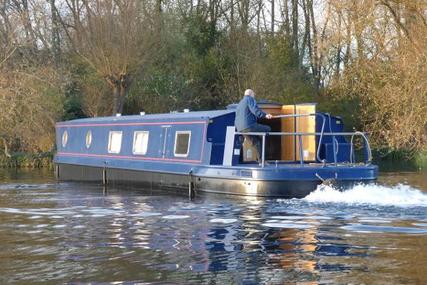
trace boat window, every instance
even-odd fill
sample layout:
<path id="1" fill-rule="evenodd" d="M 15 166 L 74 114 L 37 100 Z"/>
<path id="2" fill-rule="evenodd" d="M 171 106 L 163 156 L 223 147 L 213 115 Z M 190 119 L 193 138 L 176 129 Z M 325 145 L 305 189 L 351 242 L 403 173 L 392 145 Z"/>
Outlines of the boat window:
<path id="1" fill-rule="evenodd" d="M 147 131 L 136 131 L 134 132 L 133 149 L 133 153 L 136 154 L 145 155 L 147 151 L 148 144 L 149 132 Z"/>
<path id="2" fill-rule="evenodd" d="M 174 155 L 177 157 L 187 157 L 189 152 L 190 141 L 191 135 L 191 131 L 177 131 L 175 136 Z"/>
<path id="3" fill-rule="evenodd" d="M 89 148 L 91 146 L 92 140 L 92 133 L 89 129 L 89 131 L 87 131 L 86 136 L 86 148 Z"/>
<path id="4" fill-rule="evenodd" d="M 110 131 L 109 134 L 108 153 L 120 153 L 121 148 L 122 136 L 122 132 L 120 131 Z"/>
<path id="5" fill-rule="evenodd" d="M 62 146 L 65 147 L 67 143 L 68 139 L 68 132 L 66 131 L 64 131 L 62 137 Z"/>

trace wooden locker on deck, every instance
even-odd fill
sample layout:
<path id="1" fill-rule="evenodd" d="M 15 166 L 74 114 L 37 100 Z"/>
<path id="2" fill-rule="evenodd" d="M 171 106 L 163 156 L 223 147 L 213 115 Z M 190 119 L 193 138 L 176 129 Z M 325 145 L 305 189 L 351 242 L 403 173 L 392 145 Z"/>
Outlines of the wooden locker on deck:
<path id="1" fill-rule="evenodd" d="M 281 160 L 292 161 L 296 160 L 295 151 L 295 137 L 292 135 L 288 135 L 286 136 L 282 136 L 281 143 L 281 149 L 282 147 L 281 156 Z M 281 132 L 295 132 L 295 119 L 292 117 L 288 118 L 281 118 Z M 291 115 L 295 114 L 295 105 L 282 105 L 281 115 Z"/>
<path id="2" fill-rule="evenodd" d="M 302 153 L 304 161 L 316 161 L 316 138 L 314 134 L 309 136 L 301 136 L 302 144 Z M 305 117 L 300 117 L 296 118 L 296 132 L 303 133 L 316 133 L 316 116 L 307 116 Z M 295 114 L 315 114 L 316 110 L 316 104 L 299 104 L 295 106 Z M 296 149 L 295 147 L 296 161 L 300 160 L 300 145 L 298 136 L 296 136 L 295 141 Z"/>

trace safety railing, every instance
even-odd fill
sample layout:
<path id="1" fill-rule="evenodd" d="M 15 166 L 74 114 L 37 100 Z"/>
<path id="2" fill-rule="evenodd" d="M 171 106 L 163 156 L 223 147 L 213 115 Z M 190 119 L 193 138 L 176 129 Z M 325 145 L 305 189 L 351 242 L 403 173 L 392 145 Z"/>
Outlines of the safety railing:
<path id="1" fill-rule="evenodd" d="M 350 145 L 350 155 L 349 160 L 350 164 L 355 164 L 354 143 L 354 138 L 359 135 L 364 141 L 366 152 L 365 159 L 365 163 L 371 163 L 372 159 L 372 154 L 369 142 L 365 133 L 359 132 L 332 132 L 331 127 L 331 119 L 329 115 L 320 113 L 316 113 L 314 114 L 305 114 L 283 115 L 273 117 L 275 118 L 293 118 L 314 116 L 318 116 L 322 118 L 322 127 L 320 132 L 249 132 L 236 132 L 235 135 L 254 136 L 259 136 L 262 138 L 261 159 L 261 166 L 265 167 L 265 148 L 266 136 L 293 136 L 298 138 L 300 164 L 304 164 L 303 142 L 302 139 L 305 136 L 318 136 L 319 138 L 316 153 L 317 160 L 326 164 L 326 162 L 320 158 L 320 154 L 322 142 L 325 136 L 332 136 L 332 143 L 334 164 L 337 165 L 337 156 L 339 149 L 339 144 L 335 136 L 351 136 Z M 329 132 L 324 131 L 325 128 L 326 116 L 329 116 Z"/>

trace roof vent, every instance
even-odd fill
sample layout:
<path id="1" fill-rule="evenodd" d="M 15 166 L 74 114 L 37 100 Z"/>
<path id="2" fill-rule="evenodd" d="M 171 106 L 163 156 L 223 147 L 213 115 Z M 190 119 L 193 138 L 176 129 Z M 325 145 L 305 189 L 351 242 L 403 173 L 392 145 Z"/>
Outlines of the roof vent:
<path id="1" fill-rule="evenodd" d="M 121 115 L 121 113 L 117 113 L 116 116 L 116 117 L 120 117 Z"/>
<path id="2" fill-rule="evenodd" d="M 191 111 L 187 108 L 182 111 L 185 113 L 187 113 Z"/>

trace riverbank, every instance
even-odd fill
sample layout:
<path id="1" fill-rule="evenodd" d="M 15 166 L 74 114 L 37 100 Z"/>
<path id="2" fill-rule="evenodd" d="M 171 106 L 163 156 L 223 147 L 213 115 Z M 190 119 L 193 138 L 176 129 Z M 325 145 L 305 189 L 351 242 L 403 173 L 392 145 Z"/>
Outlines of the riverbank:
<path id="1" fill-rule="evenodd" d="M 389 153 L 385 155 L 381 152 L 375 149 L 373 152 L 374 163 L 380 166 L 381 171 L 395 171 L 396 169 L 400 170 L 413 171 L 427 171 L 427 152 L 420 152 L 410 157 L 403 152 L 397 151 Z"/>
<path id="2" fill-rule="evenodd" d="M 10 155 L 11 156 L 0 155 L 0 167 L 3 168 L 51 168 L 53 165 L 53 159 L 54 153 L 50 152 L 38 153 L 27 153 L 17 152 Z"/>
<path id="3" fill-rule="evenodd" d="M 416 164 L 417 165 L 418 165 L 420 169 L 425 170 L 427 170 L 427 152 L 426 152 L 418 154 L 415 158 Z"/>

